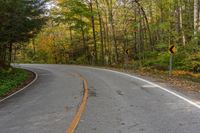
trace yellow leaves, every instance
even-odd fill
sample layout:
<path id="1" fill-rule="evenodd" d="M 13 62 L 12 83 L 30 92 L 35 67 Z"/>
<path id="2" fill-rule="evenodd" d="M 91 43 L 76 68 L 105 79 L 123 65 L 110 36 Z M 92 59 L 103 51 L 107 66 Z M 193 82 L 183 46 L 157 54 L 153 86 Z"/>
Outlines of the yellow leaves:
<path id="1" fill-rule="evenodd" d="M 67 0 L 56 0 L 57 3 L 60 4 L 65 2 Z"/>
<path id="2" fill-rule="evenodd" d="M 190 72 L 178 70 L 175 70 L 171 73 L 175 76 L 184 75 L 186 75 Z"/>
<path id="3" fill-rule="evenodd" d="M 175 70 L 171 73 L 175 76 L 180 76 L 184 75 L 194 77 L 195 78 L 199 78 L 200 80 L 200 74 L 195 74 L 191 72 L 187 71 Z"/>

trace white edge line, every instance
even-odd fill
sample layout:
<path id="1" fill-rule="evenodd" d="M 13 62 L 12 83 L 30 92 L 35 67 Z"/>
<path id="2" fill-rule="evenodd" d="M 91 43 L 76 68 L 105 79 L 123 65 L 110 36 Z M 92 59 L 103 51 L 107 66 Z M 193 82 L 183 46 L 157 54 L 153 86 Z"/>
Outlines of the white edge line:
<path id="1" fill-rule="evenodd" d="M 24 69 L 32 72 L 32 74 L 33 72 L 35 76 L 34 80 L 31 81 L 31 82 L 21 89 L 10 95 L 6 97 L 1 100 L 0 99 L 0 103 L 10 98 L 20 92 L 32 85 L 38 78 L 38 74 L 36 72 L 23 68 Z"/>
<path id="2" fill-rule="evenodd" d="M 160 89 L 165 91 L 179 98 L 192 105 L 198 108 L 199 109 L 200 109 L 200 105 L 199 105 L 196 103 L 192 101 L 187 98 L 180 95 L 168 89 L 154 83 L 144 79 L 140 78 L 136 76 L 131 75 L 126 73 L 116 71 L 108 69 L 101 68 L 87 67 L 90 68 L 98 70 L 103 70 L 119 74 L 133 78 L 147 83 L 156 87 L 160 88 Z"/>

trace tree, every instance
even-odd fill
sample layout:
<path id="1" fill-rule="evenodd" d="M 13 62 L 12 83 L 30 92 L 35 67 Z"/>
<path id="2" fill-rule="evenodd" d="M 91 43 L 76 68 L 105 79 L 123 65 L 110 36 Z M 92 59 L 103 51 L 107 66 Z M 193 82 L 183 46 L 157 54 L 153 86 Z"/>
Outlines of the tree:
<path id="1" fill-rule="evenodd" d="M 194 35 L 196 35 L 198 30 L 198 19 L 199 13 L 199 9 L 198 6 L 199 8 L 198 1 L 198 0 L 194 0 Z"/>
<path id="2" fill-rule="evenodd" d="M 94 64 L 98 65 L 102 64 L 116 66 L 123 66 L 126 62 L 133 64 L 129 66 L 151 66 L 153 67 L 162 66 L 158 68 L 167 68 L 169 55 L 168 50 L 169 45 L 176 45 L 182 52 L 178 52 L 177 59 L 177 68 L 183 69 L 182 65 L 196 59 L 189 58 L 189 55 L 197 55 L 199 49 L 194 42 L 199 42 L 200 17 L 199 4 L 199 0 L 58 0 L 57 8 L 55 8 L 56 14 L 50 14 L 52 17 L 55 25 L 51 28 L 63 26 L 68 34 L 66 38 L 63 39 L 69 47 L 64 50 L 69 54 L 65 54 L 67 62 L 70 62 L 80 64 Z M 54 47 L 51 47 L 54 52 L 56 58 L 60 59 L 62 58 L 57 56 L 64 56 L 64 54 L 58 54 L 59 52 L 63 53 L 63 51 L 60 47 L 59 39 L 55 39 L 53 40 Z M 195 61 L 194 65 L 186 68 L 188 69 L 192 69 L 192 67 L 197 65 Z M 62 29 L 61 32 L 65 33 Z"/>
<path id="3" fill-rule="evenodd" d="M 85 56 L 85 62 L 89 62 L 88 56 L 90 56 L 89 50 L 88 52 L 89 47 L 87 43 L 86 38 L 88 30 L 90 20 L 92 15 L 91 10 L 87 5 L 88 4 L 84 3 L 80 0 L 67 0 L 65 1 L 58 2 L 61 8 L 61 13 L 62 11 L 61 15 L 59 10 L 54 14 L 57 14 L 56 20 L 57 18 L 58 22 L 59 23 L 63 23 L 67 25 L 69 29 L 70 33 L 70 39 L 72 43 L 73 41 L 74 36 L 73 38 L 72 32 L 75 31 L 77 35 L 81 32 L 83 48 Z M 72 56 L 74 54 L 76 54 L 72 52 Z M 73 44 L 71 43 L 71 45 L 75 45 Z"/>
<path id="4" fill-rule="evenodd" d="M 0 18 L 2 18 L 0 22 L 0 37 L 1 35 L 0 42 L 0 67 L 9 66 L 9 65 L 11 61 L 12 49 L 13 45 L 20 42 L 24 42 L 30 40 L 28 39 L 34 37 L 34 35 L 38 33 L 44 23 L 46 18 L 45 15 L 45 11 L 46 9 L 45 5 L 47 1 L 48 0 L 16 0 L 18 1 L 12 0 L 0 0 Z"/>

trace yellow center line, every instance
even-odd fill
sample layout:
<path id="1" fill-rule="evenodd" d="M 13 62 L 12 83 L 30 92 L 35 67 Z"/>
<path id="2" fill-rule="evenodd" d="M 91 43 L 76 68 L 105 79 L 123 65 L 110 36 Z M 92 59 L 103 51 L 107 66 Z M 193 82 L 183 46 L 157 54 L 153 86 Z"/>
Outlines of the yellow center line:
<path id="1" fill-rule="evenodd" d="M 77 112 L 76 113 L 76 114 L 70 124 L 66 131 L 66 133 L 73 133 L 76 128 L 77 127 L 83 113 L 86 107 L 88 96 L 88 83 L 86 79 L 82 76 L 78 74 L 77 75 L 81 78 L 79 79 L 83 80 L 84 88 L 84 92 L 82 100 Z"/>

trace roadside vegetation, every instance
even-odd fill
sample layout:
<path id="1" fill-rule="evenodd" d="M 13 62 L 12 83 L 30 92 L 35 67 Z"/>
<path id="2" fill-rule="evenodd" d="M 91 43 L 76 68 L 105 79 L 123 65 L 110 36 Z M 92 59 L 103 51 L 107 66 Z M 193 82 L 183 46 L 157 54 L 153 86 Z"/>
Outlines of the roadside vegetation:
<path id="1" fill-rule="evenodd" d="M 19 86 L 26 81 L 29 76 L 30 72 L 29 74 L 26 70 L 15 68 L 17 69 L 11 68 L 7 69 L 1 69 L 0 74 L 0 97 L 2 97 L 8 95 L 12 90 L 17 88 Z"/>
<path id="2" fill-rule="evenodd" d="M 20 50 L 16 56 L 18 62 L 35 63 L 71 64 L 106 66 L 120 68 L 124 68 L 136 70 L 149 70 L 153 72 L 155 70 L 160 73 L 168 73 L 170 56 L 169 52 L 169 48 L 172 44 L 176 47 L 176 51 L 173 55 L 173 69 L 176 71 L 171 74 L 178 76 L 194 81 L 199 81 L 197 76 L 200 71 L 200 23 L 199 10 L 200 4 L 199 0 L 115 0 L 57 0 L 53 5 L 49 15 L 49 19 L 47 24 L 38 35 L 28 42 Z"/>
<path id="3" fill-rule="evenodd" d="M 1 17 L 0 26 L 0 69 L 2 68 L 9 67 L 11 62 L 12 62 L 15 57 L 13 56 L 16 54 L 17 50 L 20 50 L 22 46 L 32 38 L 34 38 L 36 35 L 40 30 L 45 23 L 47 19 L 46 15 L 45 14 L 46 10 L 46 6 L 45 5 L 48 0 L 0 0 L 0 19 Z"/>
<path id="4" fill-rule="evenodd" d="M 0 0 L 0 97 L 6 96 L 7 95 L 17 90 L 19 86 L 22 87 L 27 81 L 30 77 L 30 73 L 24 70 L 20 69 L 13 68 L 9 65 L 14 61 L 16 53 L 21 49 L 21 47 L 25 45 L 25 43 L 29 41 L 30 39 L 35 37 L 45 23 L 47 19 L 47 17 L 45 14 L 47 10 L 47 6 L 46 5 L 49 0 Z"/>

